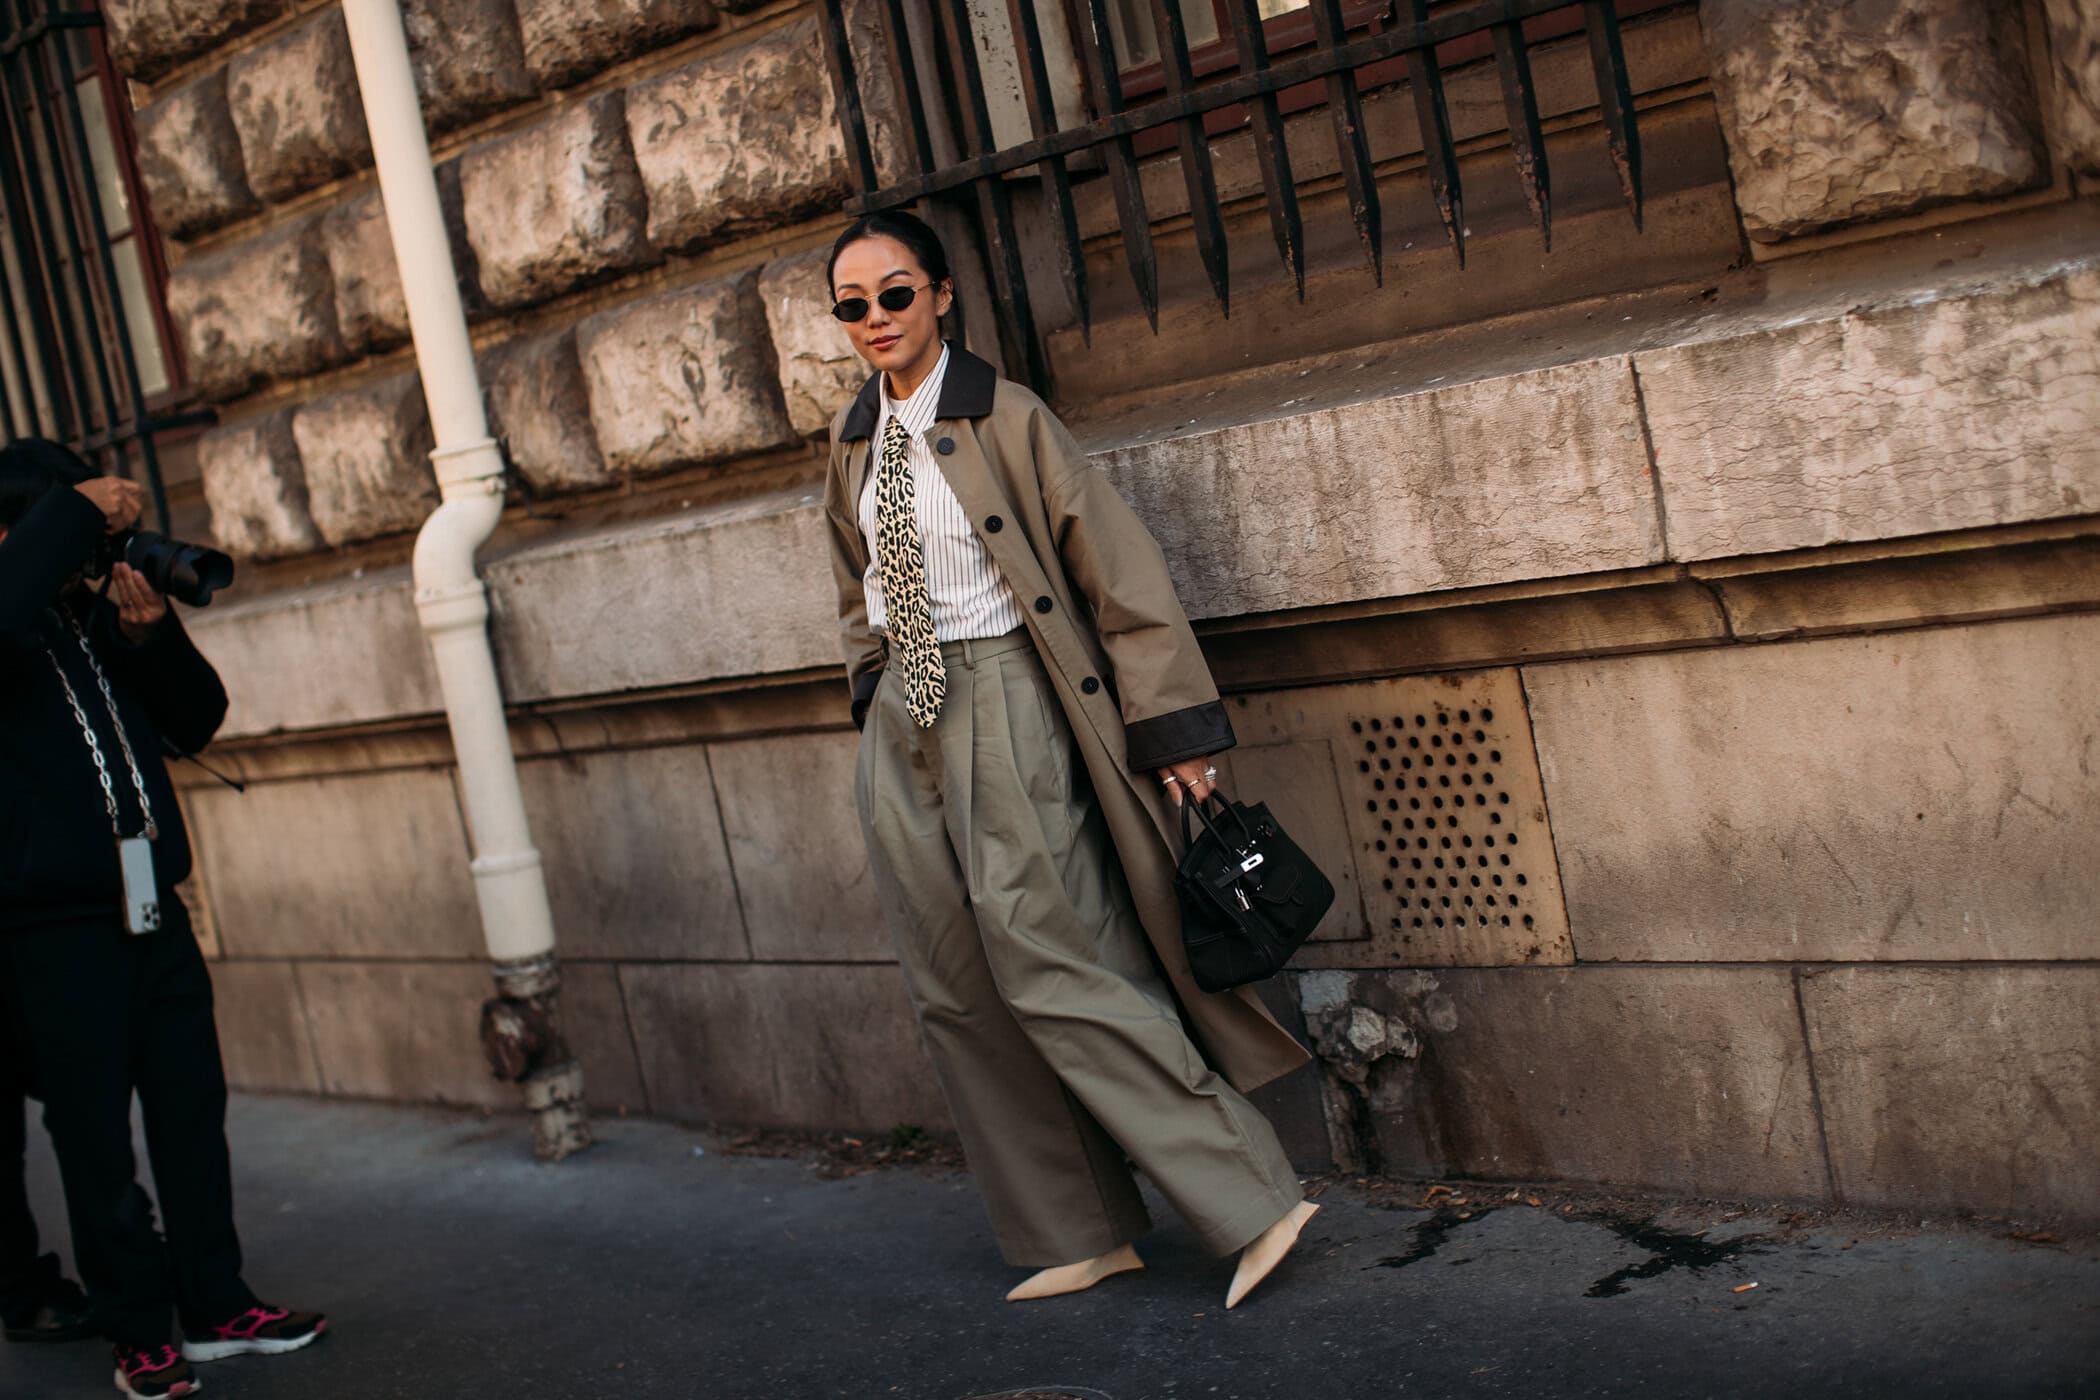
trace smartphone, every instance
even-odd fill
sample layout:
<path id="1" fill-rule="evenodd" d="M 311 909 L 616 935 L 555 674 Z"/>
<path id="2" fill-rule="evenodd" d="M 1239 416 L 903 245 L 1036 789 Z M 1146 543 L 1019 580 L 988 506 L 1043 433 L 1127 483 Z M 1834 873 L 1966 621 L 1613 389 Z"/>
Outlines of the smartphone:
<path id="1" fill-rule="evenodd" d="M 156 875 L 152 855 L 152 844 L 146 837 L 134 837 L 119 841 L 119 854 L 126 901 L 127 927 L 132 934 L 143 934 L 155 931 L 161 926 Z"/>

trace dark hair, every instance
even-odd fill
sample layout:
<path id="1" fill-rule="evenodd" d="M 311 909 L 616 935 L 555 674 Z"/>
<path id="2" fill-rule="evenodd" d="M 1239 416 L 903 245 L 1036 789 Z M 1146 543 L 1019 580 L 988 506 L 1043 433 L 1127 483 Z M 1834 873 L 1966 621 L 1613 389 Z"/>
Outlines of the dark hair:
<path id="1" fill-rule="evenodd" d="M 99 475 L 93 467 L 64 445 L 42 438 L 16 438 L 0 449 L 0 528 L 12 528 L 31 507 L 54 487 L 76 485 Z"/>
<path id="2" fill-rule="evenodd" d="M 827 292 L 835 290 L 833 279 L 837 261 L 846 248 L 856 242 L 875 237 L 889 237 L 903 244 L 936 286 L 950 279 L 951 274 L 945 249 L 939 237 L 931 227 L 915 215 L 903 210 L 883 210 L 863 216 L 848 226 L 835 242 L 827 266 Z"/>

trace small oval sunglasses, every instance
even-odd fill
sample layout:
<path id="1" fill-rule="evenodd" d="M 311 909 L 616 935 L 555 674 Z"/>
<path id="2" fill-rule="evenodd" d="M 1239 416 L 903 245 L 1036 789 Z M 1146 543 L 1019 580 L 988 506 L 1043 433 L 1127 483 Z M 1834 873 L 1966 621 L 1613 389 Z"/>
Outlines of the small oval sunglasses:
<path id="1" fill-rule="evenodd" d="M 930 289 L 933 284 L 929 283 L 922 286 L 900 285 L 883 289 L 875 299 L 885 309 L 894 313 L 903 311 L 911 306 L 919 292 Z M 870 311 L 870 300 L 864 297 L 851 297 L 837 300 L 831 309 L 835 318 L 842 322 L 851 323 L 863 320 Z"/>

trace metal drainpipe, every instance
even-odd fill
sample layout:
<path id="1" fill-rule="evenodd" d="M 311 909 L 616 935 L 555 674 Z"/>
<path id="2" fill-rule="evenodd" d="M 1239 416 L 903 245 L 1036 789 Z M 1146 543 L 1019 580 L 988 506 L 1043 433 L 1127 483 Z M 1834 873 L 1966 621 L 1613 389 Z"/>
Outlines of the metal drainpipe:
<path id="1" fill-rule="evenodd" d="M 436 442 L 431 458 L 443 500 L 419 531 L 412 558 L 416 607 L 433 653 L 455 752 L 473 851 L 471 867 L 498 994 L 483 1010 L 482 1037 L 497 1075 L 522 1083 L 525 1103 L 535 1113 L 535 1152 L 555 1161 L 590 1144 L 580 1068 L 561 1037 L 553 924 L 538 853 L 531 841 L 488 631 L 488 595 L 474 568 L 474 553 L 493 531 L 504 507 L 505 466 L 488 427 L 398 5 L 394 0 L 344 0 L 343 9 L 396 262 L 403 283 L 418 367 Z"/>

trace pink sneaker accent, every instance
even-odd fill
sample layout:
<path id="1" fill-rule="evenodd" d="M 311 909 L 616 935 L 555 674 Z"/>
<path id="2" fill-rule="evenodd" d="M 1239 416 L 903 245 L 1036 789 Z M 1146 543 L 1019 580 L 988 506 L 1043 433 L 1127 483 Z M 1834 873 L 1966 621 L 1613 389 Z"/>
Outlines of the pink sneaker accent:
<path id="1" fill-rule="evenodd" d="M 288 1317 L 289 1311 L 258 1306 L 248 1310 L 227 1324 L 216 1327 L 213 1331 L 223 1340 L 253 1340 L 260 1329 L 270 1323 Z"/>

